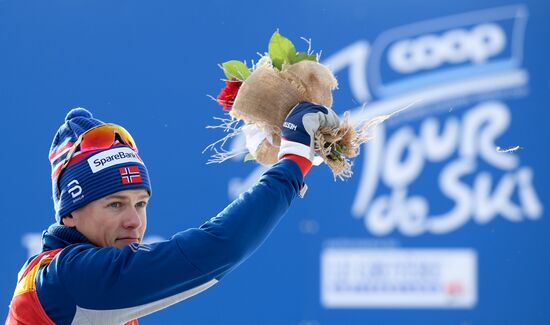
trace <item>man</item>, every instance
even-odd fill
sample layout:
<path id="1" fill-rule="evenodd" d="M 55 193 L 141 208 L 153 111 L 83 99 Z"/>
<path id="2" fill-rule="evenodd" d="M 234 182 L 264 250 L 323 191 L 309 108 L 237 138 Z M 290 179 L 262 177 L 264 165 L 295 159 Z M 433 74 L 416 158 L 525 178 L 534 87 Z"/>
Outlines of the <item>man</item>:
<path id="1" fill-rule="evenodd" d="M 52 167 L 52 187 L 57 222 L 44 231 L 42 253 L 28 260 L 21 270 L 6 324 L 138 324 L 135 319 L 159 310 L 209 288 L 245 259 L 262 243 L 279 221 L 303 186 L 303 178 L 311 168 L 314 155 L 313 136 L 318 127 L 337 127 L 340 121 L 333 111 L 322 106 L 305 102 L 297 105 L 288 116 L 282 132 L 283 139 L 279 155 L 280 161 L 267 171 L 257 183 L 217 215 L 199 227 L 177 233 L 169 240 L 148 245 L 140 244 L 147 226 L 147 203 L 152 192 L 147 170 L 138 153 L 137 147 L 129 132 L 117 125 L 104 123 L 92 117 L 91 113 L 81 108 L 70 111 L 54 138 L 49 156 Z"/>

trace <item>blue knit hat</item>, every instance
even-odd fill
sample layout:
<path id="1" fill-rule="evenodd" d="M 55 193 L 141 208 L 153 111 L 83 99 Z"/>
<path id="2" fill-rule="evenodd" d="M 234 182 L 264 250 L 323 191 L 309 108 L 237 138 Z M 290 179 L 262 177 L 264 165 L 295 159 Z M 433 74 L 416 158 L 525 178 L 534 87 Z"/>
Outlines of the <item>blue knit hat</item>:
<path id="1" fill-rule="evenodd" d="M 93 201 L 114 193 L 125 190 L 144 188 L 151 194 L 151 188 L 147 170 L 137 152 L 122 143 L 116 143 L 110 148 L 74 155 L 68 166 L 59 173 L 61 167 L 73 145 L 81 134 L 94 127 L 105 124 L 104 122 L 94 118 L 90 112 L 82 108 L 75 108 L 68 113 L 65 119 L 65 123 L 58 130 L 51 145 L 49 158 L 52 166 L 52 190 L 57 223 L 61 223 L 62 218 L 68 215 L 73 211 Z"/>

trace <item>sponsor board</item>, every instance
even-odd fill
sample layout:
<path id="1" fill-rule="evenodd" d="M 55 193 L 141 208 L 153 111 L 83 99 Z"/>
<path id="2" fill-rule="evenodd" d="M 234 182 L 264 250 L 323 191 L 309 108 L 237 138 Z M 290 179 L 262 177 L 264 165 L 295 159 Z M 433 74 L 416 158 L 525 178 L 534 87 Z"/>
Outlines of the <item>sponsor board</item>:
<path id="1" fill-rule="evenodd" d="M 472 249 L 411 249 L 389 248 L 333 247 L 323 249 L 321 256 L 321 303 L 326 308 L 473 308 L 477 301 L 477 255 Z"/>

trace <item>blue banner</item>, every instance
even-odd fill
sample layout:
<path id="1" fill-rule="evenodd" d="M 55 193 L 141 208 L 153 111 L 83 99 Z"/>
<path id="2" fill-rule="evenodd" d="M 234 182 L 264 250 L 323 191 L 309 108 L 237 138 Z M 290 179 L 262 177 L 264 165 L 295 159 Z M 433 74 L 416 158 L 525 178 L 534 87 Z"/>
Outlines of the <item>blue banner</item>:
<path id="1" fill-rule="evenodd" d="M 353 124 L 391 113 L 391 118 L 371 131 L 371 138 L 354 161 L 352 178 L 346 181 L 335 180 L 326 165 L 315 167 L 307 176 L 308 191 L 304 199 L 297 199 L 281 223 L 256 253 L 213 288 L 169 308 L 139 320 L 145 324 L 549 324 L 550 316 L 546 303 L 550 298 L 550 262 L 544 257 L 550 244 L 547 210 L 550 159 L 544 152 L 550 131 L 545 121 L 550 98 L 548 24 L 550 5 L 547 1 L 464 1 L 448 4 L 430 0 L 410 2 L 312 1 L 271 3 L 214 1 L 189 3 L 174 1 L 28 1 L 0 0 L 0 106 L 4 117 L 0 132 L 4 145 L 0 168 L 4 173 L 1 196 L 4 257 L 0 286 L 3 318 L 15 287 L 17 273 L 26 259 L 40 250 L 42 230 L 54 221 L 48 152 L 54 134 L 71 107 L 86 107 L 99 119 L 124 125 L 134 136 L 150 173 L 153 194 L 148 211 L 147 242 L 168 238 L 178 231 L 197 226 L 212 217 L 255 182 L 266 168 L 239 156 L 220 164 L 206 164 L 211 153 L 203 148 L 224 136 L 222 131 L 205 127 L 217 124 L 213 117 L 225 117 L 222 108 L 207 95 L 216 96 L 224 86 L 218 64 L 230 60 L 257 60 L 266 51 L 269 37 L 277 29 L 304 52 L 310 44 L 339 80 L 333 107 L 340 115 L 349 110 Z M 244 149 L 244 138 L 238 136 L 226 145 L 231 150 Z"/>

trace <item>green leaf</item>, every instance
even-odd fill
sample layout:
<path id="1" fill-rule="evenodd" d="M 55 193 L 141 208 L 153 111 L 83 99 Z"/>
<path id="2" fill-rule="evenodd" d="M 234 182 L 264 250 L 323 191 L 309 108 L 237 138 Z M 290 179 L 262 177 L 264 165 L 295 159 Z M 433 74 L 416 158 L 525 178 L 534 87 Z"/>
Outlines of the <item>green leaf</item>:
<path id="1" fill-rule="evenodd" d="M 291 63 L 293 58 L 296 54 L 296 50 L 294 45 L 290 40 L 283 36 L 282 36 L 277 30 L 272 36 L 269 42 L 268 51 L 270 57 L 272 61 L 273 66 L 281 70 L 283 63 Z"/>
<path id="2" fill-rule="evenodd" d="M 245 156 L 244 161 L 245 162 L 252 160 L 255 160 L 254 156 L 250 153 L 249 153 Z"/>
<path id="3" fill-rule="evenodd" d="M 248 77 L 251 73 L 246 64 L 240 61 L 236 60 L 232 60 L 226 62 L 222 64 L 223 69 L 226 76 L 229 80 L 233 79 L 237 79 L 243 81 Z"/>
<path id="4" fill-rule="evenodd" d="M 290 63 L 293 64 L 297 63 L 304 60 L 317 61 L 317 57 L 314 54 L 310 55 L 304 52 L 299 52 L 292 56 L 291 59 Z"/>

